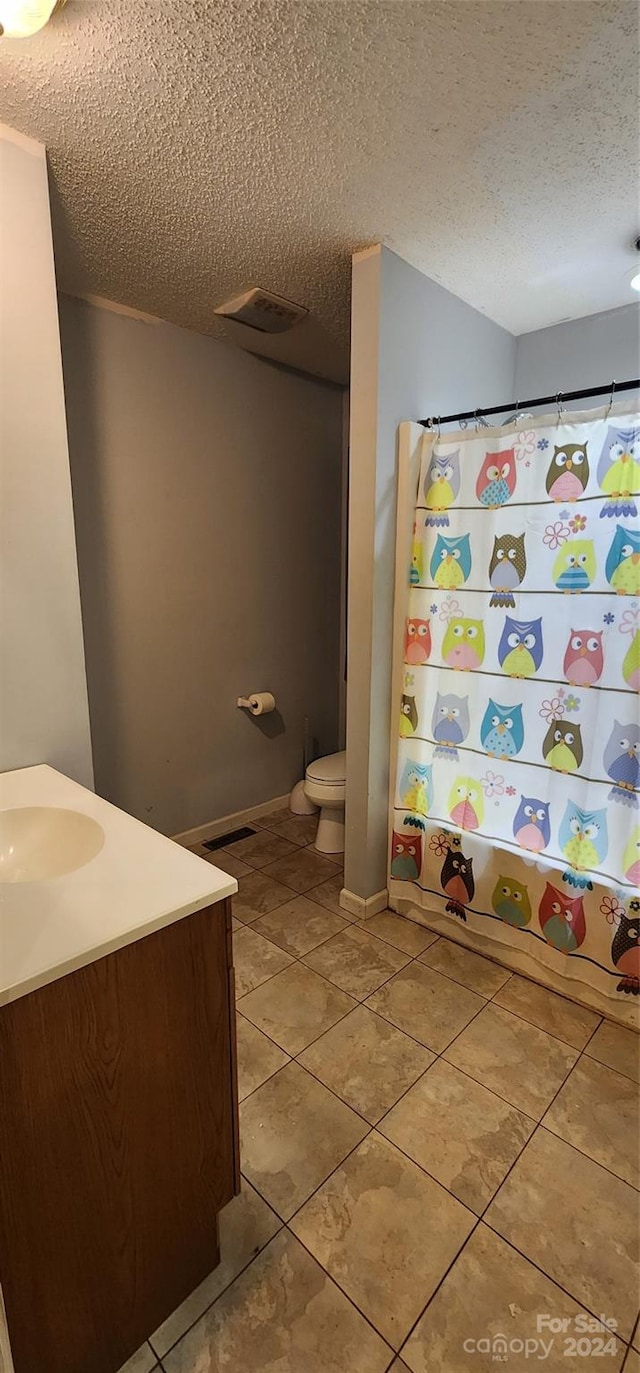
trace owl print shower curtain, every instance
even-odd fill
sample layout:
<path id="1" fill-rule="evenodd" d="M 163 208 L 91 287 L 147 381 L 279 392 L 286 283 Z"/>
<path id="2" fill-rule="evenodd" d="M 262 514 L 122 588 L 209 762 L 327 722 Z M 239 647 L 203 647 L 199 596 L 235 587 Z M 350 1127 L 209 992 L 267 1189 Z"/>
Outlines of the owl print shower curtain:
<path id="1" fill-rule="evenodd" d="M 396 644 L 403 663 L 395 665 L 395 787 L 391 806 L 389 880 L 390 903 L 453 937 L 626 1022 L 634 1023 L 640 1002 L 640 586 L 640 414 L 618 408 L 583 414 L 566 414 L 497 429 L 435 435 L 407 425 L 413 436 L 413 533 L 401 588 L 396 586 Z"/>

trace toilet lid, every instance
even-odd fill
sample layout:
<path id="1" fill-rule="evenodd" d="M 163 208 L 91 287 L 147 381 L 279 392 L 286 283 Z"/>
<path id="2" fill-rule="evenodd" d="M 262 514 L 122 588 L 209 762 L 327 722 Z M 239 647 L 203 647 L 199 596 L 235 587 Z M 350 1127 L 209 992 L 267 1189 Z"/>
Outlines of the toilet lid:
<path id="1" fill-rule="evenodd" d="M 346 752 L 344 751 L 319 758 L 309 765 L 307 769 L 307 777 L 318 782 L 345 783 L 346 777 Z"/>

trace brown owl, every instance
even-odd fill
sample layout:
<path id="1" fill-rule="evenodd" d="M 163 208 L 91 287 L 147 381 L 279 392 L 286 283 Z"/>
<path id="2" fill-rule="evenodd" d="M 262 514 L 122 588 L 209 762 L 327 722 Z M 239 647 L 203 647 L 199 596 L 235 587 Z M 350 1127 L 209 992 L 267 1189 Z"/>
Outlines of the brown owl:
<path id="1" fill-rule="evenodd" d="M 580 724 L 557 718 L 551 721 L 542 746 L 543 756 L 550 767 L 565 773 L 575 772 L 581 765 L 583 760 L 583 747 Z"/>
<path id="2" fill-rule="evenodd" d="M 525 548 L 525 534 L 516 535 L 507 534 L 494 537 L 494 544 L 489 567 L 489 579 L 494 591 L 490 601 L 490 606 L 505 607 L 516 607 L 513 592 L 522 582 L 526 573 L 527 564 Z"/>
<path id="3" fill-rule="evenodd" d="M 582 444 L 567 444 L 560 446 L 554 446 L 554 451 L 546 477 L 546 491 L 555 502 L 563 503 L 577 501 L 586 488 L 589 477 L 589 464 L 587 454 L 587 443 Z"/>

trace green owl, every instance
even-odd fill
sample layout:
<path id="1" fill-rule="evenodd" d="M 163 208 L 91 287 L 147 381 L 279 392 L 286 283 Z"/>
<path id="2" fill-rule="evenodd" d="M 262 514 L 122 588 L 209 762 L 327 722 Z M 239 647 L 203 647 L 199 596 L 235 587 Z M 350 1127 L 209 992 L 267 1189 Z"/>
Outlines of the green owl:
<path id="1" fill-rule="evenodd" d="M 630 645 L 624 658 L 622 666 L 622 671 L 624 679 L 628 686 L 635 690 L 640 690 L 640 630 L 637 630 L 634 634 Z"/>
<path id="2" fill-rule="evenodd" d="M 632 882 L 635 886 L 640 888 L 640 826 L 637 826 L 630 836 L 624 852 L 623 861 L 623 869 L 626 880 Z"/>
<path id="3" fill-rule="evenodd" d="M 588 538 L 569 539 L 560 549 L 554 563 L 552 577 L 557 588 L 568 594 L 580 592 L 589 588 L 596 574 L 597 566 L 593 541 Z"/>
<path id="4" fill-rule="evenodd" d="M 423 556 L 423 548 L 421 540 L 415 528 L 412 543 L 412 549 L 410 573 L 410 585 L 420 585 L 423 580 L 424 565 Z"/>
<path id="5" fill-rule="evenodd" d="M 519 928 L 527 926 L 531 920 L 532 912 L 527 887 L 512 878 L 499 875 L 497 882 L 492 895 L 492 907 L 501 920 L 514 927 Z"/>
<path id="6" fill-rule="evenodd" d="M 454 669 L 466 671 L 480 667 L 484 659 L 485 647 L 484 622 L 463 617 L 455 617 L 449 620 L 442 644 L 442 652 L 443 660 Z"/>

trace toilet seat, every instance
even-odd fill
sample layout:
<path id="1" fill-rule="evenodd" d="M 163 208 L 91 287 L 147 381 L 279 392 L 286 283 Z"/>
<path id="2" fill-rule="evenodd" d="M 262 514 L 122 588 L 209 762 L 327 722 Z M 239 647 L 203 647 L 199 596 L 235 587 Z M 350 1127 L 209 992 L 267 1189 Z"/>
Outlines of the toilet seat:
<path id="1" fill-rule="evenodd" d="M 310 781 L 344 788 L 346 781 L 346 751 L 343 751 L 322 757 L 309 764 L 306 770 L 306 776 Z"/>

